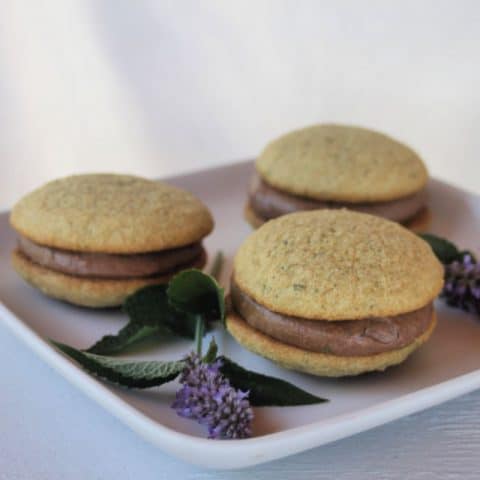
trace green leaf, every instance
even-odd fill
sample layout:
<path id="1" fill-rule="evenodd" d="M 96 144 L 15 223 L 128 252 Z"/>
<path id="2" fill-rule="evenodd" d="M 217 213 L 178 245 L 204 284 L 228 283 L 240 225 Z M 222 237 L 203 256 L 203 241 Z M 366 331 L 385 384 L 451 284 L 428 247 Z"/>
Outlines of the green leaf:
<path id="1" fill-rule="evenodd" d="M 160 325 L 173 334 L 188 338 L 193 339 L 195 335 L 195 320 L 192 316 L 176 310 L 170 305 L 167 295 L 167 285 L 155 285 L 145 287 L 137 291 L 126 299 L 123 306 L 124 311 L 127 313 L 131 321 L 137 323 L 144 325 L 156 326 Z"/>
<path id="2" fill-rule="evenodd" d="M 128 315 L 132 321 L 145 325 L 156 325 L 163 321 L 164 317 L 171 315 L 166 294 L 166 285 L 152 285 L 140 289 L 131 295 L 127 297 L 123 305 L 123 309 Z"/>
<path id="3" fill-rule="evenodd" d="M 151 337 L 167 337 L 175 335 L 192 339 L 195 334 L 195 319 L 187 314 L 177 311 L 170 306 L 166 292 L 166 285 L 155 285 L 143 288 L 128 297 L 124 303 L 123 308 L 130 319 L 129 323 L 115 334 L 105 336 L 88 349 L 87 352 L 102 355 L 109 355 L 118 354 L 131 345 Z"/>
<path id="4" fill-rule="evenodd" d="M 146 388 L 161 385 L 175 379 L 184 368 L 184 361 L 140 361 L 122 360 L 90 353 L 83 352 L 72 347 L 58 342 L 51 341 L 57 348 L 80 364 L 84 369 L 93 374 L 110 382 L 130 388 Z"/>
<path id="5" fill-rule="evenodd" d="M 452 262 L 458 259 L 461 253 L 458 249 L 453 243 L 448 240 L 432 234 L 426 233 L 418 235 L 428 243 L 437 257 L 440 262 L 447 264 Z"/>
<path id="6" fill-rule="evenodd" d="M 291 406 L 306 405 L 327 402 L 327 399 L 321 398 L 307 392 L 297 387 L 286 381 L 247 370 L 225 357 L 221 355 L 222 364 L 221 371 L 224 376 L 228 378 L 232 386 L 243 391 L 250 391 L 249 400 L 252 406 Z"/>
<path id="7" fill-rule="evenodd" d="M 171 280 L 167 289 L 167 294 L 170 304 L 177 310 L 192 315 L 201 315 L 208 320 L 219 320 L 224 321 L 225 313 L 225 305 L 224 292 L 217 282 L 214 278 L 196 269 L 182 271 Z"/>
<path id="8" fill-rule="evenodd" d="M 162 328 L 160 325 L 144 325 L 140 323 L 130 321 L 127 325 L 120 330 L 116 335 L 107 335 L 103 337 L 87 350 L 85 352 L 101 355 L 110 355 L 119 353 L 128 347 L 140 341 L 158 334 L 169 334 L 167 330 Z"/>
<path id="9" fill-rule="evenodd" d="M 206 363 L 211 363 L 215 360 L 217 356 L 218 348 L 214 337 L 212 337 L 207 353 L 205 355 L 202 360 Z"/>
<path id="10" fill-rule="evenodd" d="M 476 262 L 476 257 L 471 251 L 465 250 L 460 251 L 453 243 L 446 239 L 429 233 L 418 234 L 422 239 L 426 241 L 430 246 L 440 262 L 444 264 L 448 264 L 454 261 L 462 261 L 465 255 L 470 255 L 473 261 Z"/>

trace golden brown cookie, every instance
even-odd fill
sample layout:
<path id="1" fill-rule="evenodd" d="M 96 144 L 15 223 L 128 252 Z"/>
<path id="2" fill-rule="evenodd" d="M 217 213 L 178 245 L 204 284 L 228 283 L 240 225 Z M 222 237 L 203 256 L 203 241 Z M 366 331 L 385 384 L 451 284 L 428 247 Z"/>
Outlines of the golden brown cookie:
<path id="1" fill-rule="evenodd" d="M 433 316 L 430 328 L 413 342 L 405 347 L 391 351 L 367 356 L 345 357 L 303 350 L 299 348 L 282 343 L 249 326 L 241 317 L 232 311 L 226 318 L 227 329 L 238 342 L 247 349 L 261 356 L 271 360 L 285 368 L 304 372 L 320 376 L 332 377 L 351 376 L 373 371 L 382 371 L 389 367 L 403 362 L 411 353 L 428 340 L 434 330 L 436 322 L 435 313 Z"/>
<path id="2" fill-rule="evenodd" d="M 22 235 L 39 244 L 57 248 L 77 251 L 128 254 L 172 249 L 199 241 L 213 230 L 213 218 L 203 203 L 190 193 L 162 182 L 157 182 L 129 175 L 101 174 L 87 174 L 67 177 L 50 182 L 22 198 L 13 208 L 10 219 L 13 228 Z"/>
<path id="3" fill-rule="evenodd" d="M 401 362 L 430 337 L 436 323 L 433 302 L 443 286 L 443 268 L 426 242 L 399 224 L 369 214 L 337 209 L 292 213 L 267 222 L 247 238 L 235 256 L 231 286 L 230 307 L 226 322 L 228 330 L 238 342 L 250 350 L 288 368 L 323 376 L 357 375 L 369 371 L 381 370 Z"/>
<path id="4" fill-rule="evenodd" d="M 285 192 L 314 199 L 342 202 L 377 202 L 394 200 L 417 192 L 425 187 L 428 177 L 428 173 L 424 164 L 418 155 L 407 146 L 381 133 L 358 127 L 329 124 L 323 124 L 309 127 L 286 134 L 270 143 L 257 159 L 256 168 L 261 177 L 269 184 Z"/>
<path id="5" fill-rule="evenodd" d="M 13 266 L 24 279 L 47 295 L 83 306 L 100 307 L 120 305 L 126 297 L 142 286 L 167 282 L 180 269 L 204 266 L 205 252 L 202 247 L 202 239 L 213 230 L 213 219 L 207 207 L 191 193 L 164 183 L 127 175 L 103 174 L 87 174 L 73 176 L 53 181 L 25 196 L 14 206 L 10 218 L 11 225 L 19 235 L 18 247 L 13 256 Z"/>

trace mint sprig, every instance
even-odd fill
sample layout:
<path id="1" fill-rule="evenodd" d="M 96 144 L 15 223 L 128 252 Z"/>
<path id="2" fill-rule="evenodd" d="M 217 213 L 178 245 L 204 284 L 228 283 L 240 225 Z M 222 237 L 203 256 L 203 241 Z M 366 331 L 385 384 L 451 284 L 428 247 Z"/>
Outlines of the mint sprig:
<path id="1" fill-rule="evenodd" d="M 184 361 L 141 361 L 123 360 L 105 356 L 84 352 L 62 343 L 52 341 L 53 344 L 61 351 L 73 359 L 89 372 L 112 383 L 129 388 L 137 388 L 142 389 L 161 385 L 173 380 L 180 374 L 184 367 Z"/>
<path id="2" fill-rule="evenodd" d="M 175 379 L 183 370 L 185 366 L 185 360 L 171 361 L 133 361 L 89 353 L 59 342 L 51 341 L 57 348 L 75 361 L 88 372 L 111 383 L 134 389 L 142 389 L 162 385 Z M 329 401 L 307 392 L 283 380 L 247 370 L 224 356 L 217 357 L 217 345 L 213 339 L 206 354 L 203 358 L 203 363 L 212 363 L 219 360 L 221 364 L 220 371 L 235 389 L 249 392 L 249 400 L 252 406 L 294 406 L 315 404 Z"/>
<path id="3" fill-rule="evenodd" d="M 58 342 L 52 342 L 58 349 L 92 374 L 109 382 L 129 388 L 146 388 L 162 385 L 180 376 L 181 389 L 177 393 L 173 406 L 179 415 L 190 417 L 192 411 L 204 412 L 199 418 L 202 424 L 207 419 L 217 419 L 208 423 L 210 438 L 242 438 L 250 435 L 250 424 L 253 417 L 251 406 L 291 406 L 316 404 L 328 401 L 303 390 L 283 380 L 247 370 L 225 356 L 218 356 L 218 347 L 213 337 L 206 353 L 202 358 L 202 346 L 204 334 L 211 322 L 217 320 L 225 322 L 225 306 L 224 291 L 213 277 L 205 274 L 198 270 L 192 269 L 180 272 L 165 286 L 151 286 L 140 290 L 126 300 L 124 308 L 131 321 L 115 335 L 107 335 L 85 352 Z M 167 336 L 179 335 L 194 338 L 197 351 L 176 361 L 135 361 L 105 356 L 118 353 L 134 343 L 154 335 Z M 215 261 L 214 269 L 218 274 L 219 262 Z M 241 410 L 243 417 L 236 417 Z"/>

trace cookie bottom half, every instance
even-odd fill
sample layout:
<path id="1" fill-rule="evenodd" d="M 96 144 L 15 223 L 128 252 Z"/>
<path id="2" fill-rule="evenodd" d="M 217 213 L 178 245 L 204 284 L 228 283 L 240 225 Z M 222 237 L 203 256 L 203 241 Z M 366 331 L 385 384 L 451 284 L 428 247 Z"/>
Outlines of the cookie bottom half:
<path id="1" fill-rule="evenodd" d="M 181 268 L 165 274 L 150 277 L 121 279 L 111 279 L 74 276 L 55 271 L 41 266 L 33 262 L 17 249 L 12 254 L 12 266 L 25 281 L 48 296 L 74 304 L 87 307 L 98 308 L 112 307 L 121 305 L 126 298 L 137 290 L 145 286 L 157 284 L 166 284 L 172 276 L 180 270 L 186 268 L 202 268 L 206 262 L 206 254 L 204 250 L 194 262 Z"/>
<path id="2" fill-rule="evenodd" d="M 331 377 L 352 376 L 373 371 L 382 371 L 391 366 L 401 363 L 415 350 L 429 339 L 436 325 L 436 317 L 434 312 L 432 316 L 432 320 L 428 329 L 411 343 L 403 348 L 377 354 L 365 356 L 339 356 L 308 351 L 282 343 L 249 326 L 236 312 L 230 312 L 227 317 L 227 329 L 236 340 L 245 348 L 261 356 L 271 360 L 285 368 L 304 372 L 319 376 Z"/>

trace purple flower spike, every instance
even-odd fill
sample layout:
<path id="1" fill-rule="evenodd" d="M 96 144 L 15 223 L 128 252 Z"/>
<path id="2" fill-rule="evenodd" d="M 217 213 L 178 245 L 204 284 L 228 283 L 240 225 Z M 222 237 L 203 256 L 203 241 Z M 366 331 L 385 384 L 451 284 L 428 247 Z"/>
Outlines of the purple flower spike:
<path id="1" fill-rule="evenodd" d="M 185 360 L 186 366 L 181 375 L 180 380 L 182 387 L 177 391 L 175 400 L 172 405 L 179 416 L 195 420 L 208 428 L 209 438 L 216 439 L 225 439 L 246 438 L 251 436 L 251 423 L 253 419 L 253 412 L 248 399 L 249 392 L 244 392 L 234 389 L 220 371 L 221 361 L 218 360 L 210 364 L 203 363 L 198 355 L 192 352 Z"/>
<path id="2" fill-rule="evenodd" d="M 455 261 L 450 264 L 445 266 L 445 283 L 441 296 L 446 299 L 448 304 L 462 309 L 469 312 L 480 314 L 480 263 L 478 263 L 468 254 L 464 254 L 462 261 Z"/>

